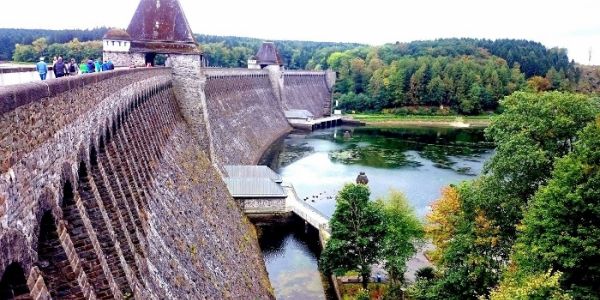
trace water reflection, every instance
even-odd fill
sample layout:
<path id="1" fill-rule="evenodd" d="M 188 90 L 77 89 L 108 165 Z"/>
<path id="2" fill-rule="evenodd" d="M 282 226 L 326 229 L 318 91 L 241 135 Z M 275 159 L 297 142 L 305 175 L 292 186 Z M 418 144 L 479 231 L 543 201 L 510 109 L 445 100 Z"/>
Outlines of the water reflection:
<path id="1" fill-rule="evenodd" d="M 451 183 L 457 183 L 480 173 L 484 162 L 493 152 L 491 144 L 485 141 L 482 129 L 424 128 L 363 128 L 340 127 L 304 134 L 291 134 L 278 146 L 280 153 L 270 166 L 281 174 L 285 181 L 293 183 L 300 197 L 330 217 L 335 207 L 334 197 L 344 183 L 353 182 L 359 171 L 365 171 L 369 178 L 373 198 L 384 196 L 392 188 L 402 191 L 406 194 L 420 216 L 424 215 L 430 202 L 439 197 L 441 188 Z"/>
<path id="2" fill-rule="evenodd" d="M 258 220 L 254 220 L 259 233 L 259 241 L 271 283 L 274 288 L 276 299 L 335 299 L 327 281 L 319 273 L 317 264 L 321 249 L 319 243 L 318 232 L 310 226 L 305 226 L 303 221 L 296 217 L 292 217 L 285 220 L 267 222 Z"/>
<path id="3" fill-rule="evenodd" d="M 484 163 L 493 153 L 491 144 L 485 143 L 482 129 L 422 128 L 387 128 L 383 129 L 339 127 L 305 134 L 293 133 L 283 139 L 266 154 L 262 163 L 268 165 L 282 175 L 285 181 L 293 184 L 300 197 L 326 215 L 331 216 L 335 208 L 335 196 L 345 183 L 353 182 L 360 171 L 366 171 L 373 199 L 387 194 L 391 187 L 405 193 L 419 216 L 425 216 L 429 204 L 439 196 L 442 187 L 468 179 L 480 174 Z M 291 224 L 258 223 L 260 234 L 259 240 L 271 282 L 278 299 L 323 299 L 329 297 L 327 281 L 321 279 L 317 264 L 320 251 L 316 230 L 304 231 L 304 223 L 296 221 Z"/>

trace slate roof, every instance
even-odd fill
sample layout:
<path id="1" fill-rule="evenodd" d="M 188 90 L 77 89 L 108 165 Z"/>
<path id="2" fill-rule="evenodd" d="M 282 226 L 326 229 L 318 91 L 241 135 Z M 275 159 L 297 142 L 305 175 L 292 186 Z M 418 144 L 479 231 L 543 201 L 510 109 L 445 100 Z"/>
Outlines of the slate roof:
<path id="1" fill-rule="evenodd" d="M 141 0 L 133 17 L 128 27 L 127 32 L 131 37 L 132 41 L 132 51 L 164 53 L 195 54 L 200 52 L 188 22 L 178 0 Z"/>
<path id="2" fill-rule="evenodd" d="M 276 65 L 283 66 L 283 61 L 274 43 L 272 42 L 264 42 L 256 55 L 258 65 Z"/>
<path id="3" fill-rule="evenodd" d="M 113 28 L 108 30 L 106 34 L 104 35 L 103 39 L 116 40 L 122 40 L 129 41 L 131 40 L 131 36 L 126 31 L 122 29 Z"/>
<path id="4" fill-rule="evenodd" d="M 289 110 L 284 111 L 285 117 L 289 119 L 289 118 L 296 119 L 304 119 L 313 118 L 314 116 L 312 113 L 307 110 L 291 109 Z"/>

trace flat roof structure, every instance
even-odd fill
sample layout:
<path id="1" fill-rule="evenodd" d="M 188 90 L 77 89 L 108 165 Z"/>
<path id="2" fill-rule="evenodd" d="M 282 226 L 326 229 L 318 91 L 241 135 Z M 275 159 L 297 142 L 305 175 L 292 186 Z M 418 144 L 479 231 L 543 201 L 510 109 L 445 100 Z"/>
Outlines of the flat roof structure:
<path id="1" fill-rule="evenodd" d="M 263 165 L 227 165 L 224 167 L 228 178 L 267 178 L 271 180 L 276 183 L 282 183 L 282 177 L 268 167 Z"/>
<path id="2" fill-rule="evenodd" d="M 224 180 L 231 195 L 235 198 L 284 198 L 288 196 L 280 185 L 268 178 L 225 178 Z"/>

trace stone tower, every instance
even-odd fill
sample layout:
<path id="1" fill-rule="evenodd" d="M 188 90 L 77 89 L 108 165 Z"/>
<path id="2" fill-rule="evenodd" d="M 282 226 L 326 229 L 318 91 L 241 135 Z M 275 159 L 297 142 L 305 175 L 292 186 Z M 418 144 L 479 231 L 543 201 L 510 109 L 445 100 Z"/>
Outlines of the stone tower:
<path id="1" fill-rule="evenodd" d="M 178 0 L 141 0 L 133 17 L 126 31 L 116 29 L 110 30 L 104 38 L 103 49 L 105 59 L 110 59 L 118 66 L 130 66 L 141 67 L 149 64 L 154 65 L 156 54 L 193 56 L 202 61 L 202 54 L 195 40 L 191 29 Z M 121 44 L 129 47 L 116 47 Z"/>
<path id="2" fill-rule="evenodd" d="M 248 69 L 263 69 L 269 67 L 279 69 L 283 67 L 283 61 L 274 43 L 272 42 L 263 42 L 260 48 L 255 56 L 248 60 Z"/>
<path id="3" fill-rule="evenodd" d="M 197 135 L 201 148 L 210 156 L 207 128 L 204 110 L 205 106 L 205 99 L 202 89 L 206 79 L 202 73 L 203 61 L 203 55 L 195 39 L 186 17 L 178 0 L 141 0 L 126 31 L 120 30 L 112 30 L 105 36 L 104 45 L 104 58 L 112 60 L 116 67 L 142 67 L 150 65 L 154 66 L 155 57 L 159 54 L 167 56 L 166 65 L 171 68 L 174 78 L 174 90 L 182 115 Z M 112 49 L 112 41 L 128 43 L 128 48 Z"/>

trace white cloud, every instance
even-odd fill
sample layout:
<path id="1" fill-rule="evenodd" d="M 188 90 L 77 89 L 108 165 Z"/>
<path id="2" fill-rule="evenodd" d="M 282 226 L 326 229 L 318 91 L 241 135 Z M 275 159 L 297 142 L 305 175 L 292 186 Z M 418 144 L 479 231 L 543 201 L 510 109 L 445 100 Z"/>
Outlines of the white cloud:
<path id="1" fill-rule="evenodd" d="M 550 47 L 568 48 L 570 57 L 581 63 L 588 63 L 588 48 L 594 48 L 592 63 L 600 65 L 600 19 L 596 16 L 600 8 L 600 2 L 591 0 L 550 1 L 494 0 L 471 1 L 467 0 L 424 0 L 404 1 L 382 0 L 359 1 L 323 0 L 286 1 L 268 0 L 241 1 L 227 0 L 205 1 L 180 0 L 195 33 L 257 37 L 267 39 L 282 39 L 362 42 L 376 45 L 388 42 L 418 40 L 451 37 L 502 38 L 521 38 L 539 41 Z M 53 29 L 72 28 L 88 28 L 100 26 L 126 27 L 138 4 L 138 0 L 105 0 L 101 1 L 57 0 L 50 2 L 35 0 L 18 0 L 4 3 L 0 14 L 0 27 L 45 28 Z"/>

